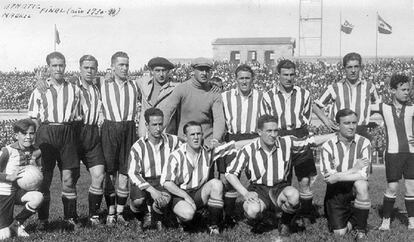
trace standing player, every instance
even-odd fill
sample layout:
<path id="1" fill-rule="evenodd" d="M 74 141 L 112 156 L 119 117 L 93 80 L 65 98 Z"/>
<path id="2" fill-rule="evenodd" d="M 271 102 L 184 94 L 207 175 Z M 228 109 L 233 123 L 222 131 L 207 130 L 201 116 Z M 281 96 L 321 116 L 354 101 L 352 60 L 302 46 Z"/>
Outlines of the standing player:
<path id="1" fill-rule="evenodd" d="M 33 215 L 42 202 L 43 198 L 42 192 L 34 191 L 26 191 L 17 187 L 16 180 L 20 178 L 19 176 L 22 171 L 23 166 L 31 164 L 32 165 L 37 165 L 36 163 L 35 148 L 33 147 L 36 125 L 31 119 L 24 119 L 16 122 L 13 126 L 17 142 L 2 148 L 0 152 L 0 236 L 0 240 L 6 239 L 11 236 L 10 229 L 19 237 L 28 237 L 29 235 L 25 230 L 23 223 L 32 215 Z M 24 205 L 24 209 L 13 219 L 14 204 Z"/>
<path id="2" fill-rule="evenodd" d="M 129 194 L 128 183 L 128 158 L 131 147 L 136 140 L 136 128 L 135 119 L 137 111 L 137 103 L 140 97 L 140 92 L 135 82 L 128 79 L 129 63 L 129 58 L 127 54 L 123 52 L 117 52 L 111 56 L 111 66 L 115 81 L 102 83 L 101 90 L 103 108 L 104 120 L 102 127 L 102 145 L 104 156 L 106 163 L 106 177 L 105 198 L 109 208 L 108 209 L 107 224 L 113 225 L 117 222 L 126 223 L 123 214 L 124 208 Z M 117 189 L 115 194 L 115 184 L 117 184 Z"/>
<path id="3" fill-rule="evenodd" d="M 356 113 L 349 109 L 342 109 L 337 112 L 336 117 L 336 121 L 339 125 L 339 130 L 336 136 L 332 138 L 322 145 L 321 164 L 320 168 L 327 184 L 325 199 L 325 210 L 328 220 L 328 225 L 330 230 L 339 235 L 343 235 L 353 228 L 357 231 L 356 235 L 357 239 L 362 239 L 366 237 L 367 222 L 369 211 L 371 204 L 368 189 L 368 166 L 371 161 L 371 145 L 369 140 L 362 136 L 355 134 L 358 121 L 358 117 Z"/>
<path id="4" fill-rule="evenodd" d="M 309 135 L 308 127 L 310 123 L 311 107 L 311 100 L 309 91 L 295 85 L 296 66 L 291 60 L 281 60 L 276 67 L 279 74 L 279 82 L 277 86 L 271 90 L 263 94 L 263 110 L 260 112 L 277 117 L 279 133 L 280 136 L 291 135 L 301 138 L 305 137 Z M 299 215 L 303 216 L 305 224 L 315 221 L 313 204 L 313 193 L 311 189 L 311 181 L 316 178 L 317 173 L 312 150 L 308 147 L 304 152 L 292 154 L 292 165 L 294 166 L 295 174 L 299 182 L 300 201 L 301 207 Z"/>
<path id="5" fill-rule="evenodd" d="M 283 236 L 290 234 L 289 225 L 294 214 L 300 206 L 299 201 L 299 192 L 294 187 L 290 185 L 289 177 L 291 176 L 292 168 L 291 157 L 296 153 L 300 153 L 306 151 L 309 144 L 319 145 L 333 135 L 316 136 L 306 139 L 299 139 L 292 136 L 279 137 L 278 132 L 278 122 L 276 116 L 264 115 L 258 119 L 257 129 L 260 137 L 239 151 L 237 157 L 227 169 L 226 177 L 230 183 L 244 198 L 243 208 L 248 219 L 252 219 L 255 225 L 259 225 L 263 213 L 267 210 L 275 212 L 279 210 L 283 211 L 279 230 Z M 250 181 L 250 186 L 246 189 L 242 184 L 238 178 L 244 169 Z M 253 230 L 259 229 L 254 226 Z"/>
<path id="6" fill-rule="evenodd" d="M 222 96 L 227 132 L 225 136 L 225 141 L 228 142 L 232 140 L 236 141 L 257 138 L 256 121 L 259 117 L 260 106 L 262 101 L 263 94 L 259 91 L 253 88 L 254 80 L 254 73 L 250 66 L 244 64 L 236 67 L 235 74 L 237 83 L 237 87 L 223 93 Z M 224 179 L 225 188 L 224 201 L 225 223 L 230 226 L 235 225 L 236 221 L 234 217 L 235 203 L 237 196 L 237 192 L 230 185 L 227 181 L 227 179 Z M 226 171 L 226 166 L 232 161 L 229 156 L 226 162 L 218 162 L 218 167 L 220 174 L 224 174 Z"/>
<path id="7" fill-rule="evenodd" d="M 175 136 L 163 133 L 163 114 L 161 110 L 156 108 L 150 108 L 146 110 L 144 115 L 147 128 L 147 132 L 146 136 L 142 137 L 132 146 L 129 159 L 129 167 L 128 174 L 131 182 L 130 193 L 130 207 L 133 212 L 140 217 L 144 214 L 148 206 L 150 210 L 145 214 L 142 227 L 145 229 L 153 227 L 157 221 L 161 221 L 161 216 L 165 207 L 169 204 L 171 197 L 160 184 L 160 178 L 162 169 L 171 152 L 177 148 L 180 143 L 177 136 Z"/>
<path id="8" fill-rule="evenodd" d="M 315 103 L 313 106 L 313 111 L 326 126 L 332 130 L 337 130 L 338 126 L 334 121 L 336 114 L 339 110 L 347 108 L 355 111 L 358 117 L 358 125 L 356 129 L 357 133 L 365 137 L 369 137 L 367 124 L 368 126 L 370 115 L 370 106 L 371 102 L 378 102 L 379 100 L 377 92 L 374 85 L 370 82 L 360 78 L 362 67 L 362 57 L 357 53 L 349 53 L 343 57 L 343 64 L 345 71 L 345 79 L 333 84 L 329 85 L 327 89 L 319 99 Z M 322 109 L 329 103 L 333 102 L 333 106 L 331 111 L 331 115 L 328 119 Z"/>
<path id="9" fill-rule="evenodd" d="M 75 118 L 80 97 L 80 91 L 78 87 L 64 80 L 65 62 L 65 57 L 59 52 L 53 52 L 46 56 L 46 60 L 51 77 L 46 81 L 50 87 L 43 94 L 36 88 L 31 95 L 29 105 L 29 114 L 32 119 L 40 122 L 40 126 L 37 132 L 36 139 L 36 144 L 40 149 L 42 153 L 42 170 L 44 178 L 40 190 L 44 196 L 44 200 L 38 212 L 40 221 L 39 225 L 39 229 L 46 229 L 48 224 L 50 201 L 50 187 L 53 176 L 53 171 L 56 165 L 56 161 L 61 172 L 62 190 L 62 198 L 64 214 L 64 218 L 67 224 L 66 229 L 74 229 L 76 224 L 77 216 L 76 206 L 77 201 L 76 184 L 79 177 L 79 170 L 80 164 L 77 151 L 76 136 L 74 128 L 72 125 Z"/>
<path id="10" fill-rule="evenodd" d="M 371 111 L 380 113 L 383 117 L 386 129 L 387 136 L 387 150 L 385 156 L 385 161 L 387 185 L 384 195 L 383 202 L 383 219 L 379 230 L 390 230 L 391 218 L 390 220 L 398 189 L 398 182 L 403 176 L 406 190 L 405 197 L 405 203 L 408 215 L 408 229 L 414 229 L 414 147 L 410 142 L 413 137 L 413 128 L 412 128 L 414 113 L 414 106 L 409 104 L 410 88 L 410 81 L 407 76 L 395 74 L 391 77 L 390 86 L 390 90 L 393 96 L 392 104 L 387 104 L 381 103 L 372 107 Z"/>
<path id="11" fill-rule="evenodd" d="M 219 234 L 219 225 L 222 221 L 223 199 L 223 183 L 219 180 L 215 178 L 208 180 L 211 168 L 215 160 L 219 158 L 236 152 L 234 141 L 214 148 L 210 151 L 203 147 L 203 134 L 201 124 L 191 121 L 184 125 L 183 130 L 186 142 L 170 154 L 168 162 L 164 166 L 161 177 L 161 184 L 173 195 L 172 202 L 173 211 L 184 226 L 190 224 L 196 211 L 207 205 L 210 214 L 209 229 L 210 234 Z"/>

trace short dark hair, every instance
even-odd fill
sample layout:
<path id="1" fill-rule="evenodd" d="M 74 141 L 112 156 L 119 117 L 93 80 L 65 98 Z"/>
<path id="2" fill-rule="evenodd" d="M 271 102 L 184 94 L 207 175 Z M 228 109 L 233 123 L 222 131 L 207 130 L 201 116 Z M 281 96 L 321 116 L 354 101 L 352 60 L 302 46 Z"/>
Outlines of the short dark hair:
<path id="1" fill-rule="evenodd" d="M 361 55 L 355 52 L 353 52 L 346 54 L 343 58 L 343 66 L 346 67 L 347 63 L 352 60 L 357 60 L 359 63 L 359 65 L 362 65 L 362 59 Z"/>
<path id="2" fill-rule="evenodd" d="M 335 117 L 335 121 L 339 124 L 340 123 L 340 119 L 343 117 L 349 116 L 352 115 L 356 115 L 354 116 L 358 117 L 357 113 L 350 109 L 346 108 L 344 109 L 342 109 L 338 111 Z"/>
<path id="3" fill-rule="evenodd" d="M 129 55 L 128 57 L 127 53 L 121 51 L 117 51 L 119 52 L 114 53 L 111 58 L 111 65 L 114 65 L 118 57 L 127 58 L 129 59 Z"/>
<path id="4" fill-rule="evenodd" d="M 250 66 L 246 64 L 241 64 L 243 65 L 239 65 L 236 69 L 235 72 L 236 78 L 238 77 L 238 73 L 242 71 L 248 72 L 252 73 L 251 74 L 252 79 L 254 76 L 254 72 Z"/>
<path id="5" fill-rule="evenodd" d="M 408 76 L 400 74 L 394 74 L 391 76 L 390 85 L 391 89 L 397 89 L 399 85 L 406 84 L 404 83 L 409 83 L 410 81 Z"/>
<path id="6" fill-rule="evenodd" d="M 261 130 L 262 129 L 263 129 L 265 123 L 273 122 L 278 123 L 278 118 L 276 116 L 268 115 L 267 114 L 265 115 L 260 116 L 257 122 L 257 128 Z"/>
<path id="7" fill-rule="evenodd" d="M 285 60 L 281 60 L 278 64 L 277 67 L 277 71 L 280 75 L 281 69 L 292 69 L 292 68 L 296 70 L 296 66 L 295 63 L 290 60 L 286 59 L 283 59 Z"/>
<path id="8" fill-rule="evenodd" d="M 158 117 L 162 117 L 163 119 L 164 115 L 163 113 L 160 109 L 152 107 L 152 108 L 147 109 L 144 113 L 144 116 L 146 123 L 149 123 L 150 117 L 156 116 Z"/>
<path id="9" fill-rule="evenodd" d="M 85 55 L 81 57 L 79 61 L 79 65 L 81 66 L 82 65 L 84 61 L 93 61 L 97 64 L 95 65 L 98 66 L 98 62 L 96 58 L 94 56 L 90 55 Z"/>
<path id="10" fill-rule="evenodd" d="M 13 131 L 16 133 L 20 133 L 18 132 L 24 133 L 31 127 L 35 128 L 34 129 L 35 132 L 36 130 L 36 123 L 32 120 L 29 118 L 25 119 L 23 119 L 16 121 L 13 125 Z"/>
<path id="11" fill-rule="evenodd" d="M 66 61 L 64 55 L 62 53 L 58 52 L 54 51 L 56 52 L 53 52 L 47 55 L 46 57 L 46 61 L 47 65 L 51 65 L 50 64 L 51 59 L 60 59 L 64 60 L 65 65 L 66 63 Z"/>
<path id="12" fill-rule="evenodd" d="M 202 128 L 201 124 L 198 122 L 194 121 L 190 121 L 186 123 L 183 127 L 183 133 L 186 134 L 187 134 L 187 128 L 190 127 L 194 126 L 198 126 Z"/>

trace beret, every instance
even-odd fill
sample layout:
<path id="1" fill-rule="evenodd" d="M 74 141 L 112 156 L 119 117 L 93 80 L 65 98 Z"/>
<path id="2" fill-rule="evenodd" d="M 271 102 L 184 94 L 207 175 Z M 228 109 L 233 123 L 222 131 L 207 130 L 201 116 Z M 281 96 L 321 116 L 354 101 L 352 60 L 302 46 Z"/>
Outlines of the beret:
<path id="1" fill-rule="evenodd" d="M 172 69 L 174 68 L 174 64 L 173 64 L 168 60 L 166 58 L 160 57 L 154 57 L 148 62 L 148 66 L 152 69 L 158 66 L 163 67 L 167 69 Z"/>
<path id="2" fill-rule="evenodd" d="M 201 57 L 193 59 L 191 65 L 193 68 L 202 67 L 206 67 L 211 68 L 213 67 L 213 63 L 212 61 L 208 59 L 203 57 Z"/>

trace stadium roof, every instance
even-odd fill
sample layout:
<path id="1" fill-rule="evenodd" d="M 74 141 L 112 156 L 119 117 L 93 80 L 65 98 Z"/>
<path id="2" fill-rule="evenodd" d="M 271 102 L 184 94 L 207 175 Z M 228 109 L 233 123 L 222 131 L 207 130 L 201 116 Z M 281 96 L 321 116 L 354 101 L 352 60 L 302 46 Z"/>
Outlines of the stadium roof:
<path id="1" fill-rule="evenodd" d="M 289 44 L 293 44 L 295 47 L 295 39 L 290 37 L 263 37 L 261 38 L 219 38 L 215 39 L 212 43 L 212 45 L 276 45 Z"/>

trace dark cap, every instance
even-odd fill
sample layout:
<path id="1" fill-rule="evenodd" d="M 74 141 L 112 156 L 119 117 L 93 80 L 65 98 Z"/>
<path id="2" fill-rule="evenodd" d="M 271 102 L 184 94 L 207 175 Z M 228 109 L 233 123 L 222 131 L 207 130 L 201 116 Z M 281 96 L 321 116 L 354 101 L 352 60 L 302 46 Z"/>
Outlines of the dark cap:
<path id="1" fill-rule="evenodd" d="M 158 66 L 163 67 L 169 70 L 174 68 L 174 64 L 173 64 L 168 60 L 166 58 L 160 57 L 153 57 L 148 63 L 149 68 L 153 69 L 153 68 Z"/>
<path id="2" fill-rule="evenodd" d="M 211 68 L 213 67 L 213 63 L 212 61 L 208 59 L 203 57 L 201 57 L 193 59 L 191 65 L 193 68 L 202 67 L 206 67 Z"/>

